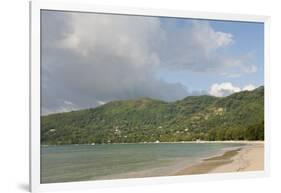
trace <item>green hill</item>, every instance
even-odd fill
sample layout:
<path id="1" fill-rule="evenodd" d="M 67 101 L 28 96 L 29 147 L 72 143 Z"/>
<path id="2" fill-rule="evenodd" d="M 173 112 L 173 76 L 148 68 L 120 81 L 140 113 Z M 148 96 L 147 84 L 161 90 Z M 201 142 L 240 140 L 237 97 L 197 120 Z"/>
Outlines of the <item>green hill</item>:
<path id="1" fill-rule="evenodd" d="M 205 95 L 201 96 L 189 96 L 182 100 L 174 102 L 165 102 L 148 98 L 142 98 L 134 100 L 113 101 L 101 106 L 95 108 L 49 115 L 41 117 L 41 140 L 42 144 L 79 144 L 102 143 L 122 143 L 145 142 L 152 142 L 159 141 L 164 142 L 187 141 L 195 140 L 199 139 L 204 140 L 263 140 L 264 136 L 264 88 L 263 86 L 251 91 L 244 91 L 220 98 Z"/>

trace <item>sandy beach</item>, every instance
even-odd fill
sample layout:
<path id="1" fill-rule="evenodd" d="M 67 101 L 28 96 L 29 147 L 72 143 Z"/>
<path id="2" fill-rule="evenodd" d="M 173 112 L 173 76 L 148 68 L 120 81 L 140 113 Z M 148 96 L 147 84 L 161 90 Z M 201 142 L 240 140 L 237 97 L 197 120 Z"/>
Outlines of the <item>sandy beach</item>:
<path id="1" fill-rule="evenodd" d="M 118 179 L 137 178 L 163 176 L 190 175 L 213 173 L 252 171 L 263 170 L 264 156 L 264 146 L 263 142 L 226 142 L 199 142 L 188 143 L 174 143 L 144 144 L 119 144 L 93 145 L 52 146 L 43 147 L 44 159 L 42 159 L 44 164 L 44 178 L 42 178 L 42 183 L 66 182 L 70 181 L 101 180 Z M 81 156 L 93 161 L 81 161 Z M 67 162 L 71 158 L 71 163 Z M 66 161 L 57 161 L 62 159 Z M 58 155 L 60 159 L 56 159 Z M 83 170 L 80 169 L 83 165 Z"/>
<path id="2" fill-rule="evenodd" d="M 205 159 L 198 164 L 188 167 L 174 174 L 175 175 L 185 175 L 194 174 L 217 173 L 231 172 L 252 171 L 259 171 L 264 169 L 264 142 L 252 142 L 254 143 L 249 143 L 244 147 L 233 150 L 226 151 L 224 154 Z"/>

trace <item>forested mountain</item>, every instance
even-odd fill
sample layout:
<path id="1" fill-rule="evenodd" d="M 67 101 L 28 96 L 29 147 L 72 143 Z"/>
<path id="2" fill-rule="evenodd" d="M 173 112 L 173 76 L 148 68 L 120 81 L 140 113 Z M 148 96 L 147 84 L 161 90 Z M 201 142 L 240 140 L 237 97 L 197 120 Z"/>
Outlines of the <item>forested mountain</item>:
<path id="1" fill-rule="evenodd" d="M 156 142 L 154 141 L 167 142 L 199 140 L 263 140 L 264 136 L 264 87 L 262 86 L 252 91 L 243 91 L 226 97 L 200 96 L 189 96 L 182 100 L 174 102 L 165 102 L 148 98 L 142 98 L 134 100 L 113 101 L 101 106 L 95 108 L 49 115 L 41 117 L 41 140 L 42 144 L 80 144 L 103 143 L 122 143 L 145 142 Z"/>

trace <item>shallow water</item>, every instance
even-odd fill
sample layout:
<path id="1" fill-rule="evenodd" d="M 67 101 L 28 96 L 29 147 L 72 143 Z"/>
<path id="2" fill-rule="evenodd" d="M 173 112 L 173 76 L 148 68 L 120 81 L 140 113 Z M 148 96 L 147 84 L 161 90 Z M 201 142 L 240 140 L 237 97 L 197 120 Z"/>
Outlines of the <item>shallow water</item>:
<path id="1" fill-rule="evenodd" d="M 114 144 L 92 145 L 66 145 L 41 147 L 41 183 L 71 182 L 76 181 L 112 179 L 138 177 L 161 176 L 171 175 L 190 164 L 193 164 L 204 158 L 212 156 L 221 153 L 226 149 L 239 147 L 243 144 L 205 143 L 159 143 L 157 144 Z"/>

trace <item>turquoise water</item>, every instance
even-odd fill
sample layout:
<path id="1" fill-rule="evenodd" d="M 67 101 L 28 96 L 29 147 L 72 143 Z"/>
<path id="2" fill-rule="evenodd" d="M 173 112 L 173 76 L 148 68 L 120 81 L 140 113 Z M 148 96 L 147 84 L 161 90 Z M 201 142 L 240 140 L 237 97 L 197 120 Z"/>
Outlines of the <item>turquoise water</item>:
<path id="1" fill-rule="evenodd" d="M 94 180 L 113 179 L 138 177 L 161 176 L 173 175 L 175 173 L 188 166 L 197 162 L 203 158 L 209 157 L 223 152 L 227 148 L 238 148 L 243 144 L 234 144 L 180 143 L 159 143 L 157 144 L 113 144 L 91 145 L 71 145 L 53 146 L 41 147 L 41 183 L 71 182 L 76 181 Z"/>

